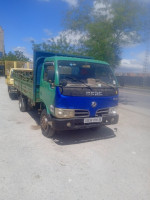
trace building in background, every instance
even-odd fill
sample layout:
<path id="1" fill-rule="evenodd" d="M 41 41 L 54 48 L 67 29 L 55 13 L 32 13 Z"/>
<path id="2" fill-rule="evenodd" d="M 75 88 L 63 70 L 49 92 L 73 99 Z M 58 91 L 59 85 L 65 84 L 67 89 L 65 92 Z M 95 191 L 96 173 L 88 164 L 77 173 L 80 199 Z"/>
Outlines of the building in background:
<path id="1" fill-rule="evenodd" d="M 4 32 L 1 26 L 0 27 L 0 59 L 4 54 Z"/>

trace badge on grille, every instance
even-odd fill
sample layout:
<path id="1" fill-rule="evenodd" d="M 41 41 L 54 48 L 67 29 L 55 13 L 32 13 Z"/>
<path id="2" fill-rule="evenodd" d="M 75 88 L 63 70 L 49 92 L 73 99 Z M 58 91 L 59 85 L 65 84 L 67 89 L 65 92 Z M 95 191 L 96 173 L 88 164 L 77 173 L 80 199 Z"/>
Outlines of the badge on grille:
<path id="1" fill-rule="evenodd" d="M 92 102 L 91 105 L 93 108 L 97 106 L 97 103 L 96 102 Z"/>

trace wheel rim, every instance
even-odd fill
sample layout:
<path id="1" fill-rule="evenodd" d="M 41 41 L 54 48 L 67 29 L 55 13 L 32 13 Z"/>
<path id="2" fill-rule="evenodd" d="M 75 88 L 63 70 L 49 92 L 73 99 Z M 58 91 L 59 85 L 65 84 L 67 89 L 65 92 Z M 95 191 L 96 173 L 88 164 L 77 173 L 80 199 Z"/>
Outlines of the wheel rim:
<path id="1" fill-rule="evenodd" d="M 47 130 L 49 125 L 48 123 L 48 119 L 45 114 L 44 116 L 43 114 L 41 121 L 41 126 L 44 131 L 46 131 Z"/>

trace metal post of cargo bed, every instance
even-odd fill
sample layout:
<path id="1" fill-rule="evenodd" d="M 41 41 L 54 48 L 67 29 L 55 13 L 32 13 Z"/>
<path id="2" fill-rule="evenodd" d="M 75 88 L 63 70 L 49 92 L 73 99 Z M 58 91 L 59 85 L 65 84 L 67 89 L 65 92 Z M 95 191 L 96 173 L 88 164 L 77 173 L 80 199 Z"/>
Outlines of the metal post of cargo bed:
<path id="1" fill-rule="evenodd" d="M 17 67 L 17 63 L 18 62 L 14 61 L 14 69 L 18 68 Z"/>

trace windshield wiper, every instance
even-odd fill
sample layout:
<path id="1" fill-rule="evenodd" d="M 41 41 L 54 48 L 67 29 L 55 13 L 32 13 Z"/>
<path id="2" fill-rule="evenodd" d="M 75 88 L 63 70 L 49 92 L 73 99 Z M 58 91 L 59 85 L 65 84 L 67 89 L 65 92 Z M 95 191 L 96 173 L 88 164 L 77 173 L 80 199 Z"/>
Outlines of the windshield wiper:
<path id="1" fill-rule="evenodd" d="M 79 80 L 79 82 L 84 84 L 86 87 L 92 91 L 92 88 L 81 80 L 76 79 L 68 76 L 65 77 L 69 79 L 70 79 L 76 82 L 78 82 Z"/>

